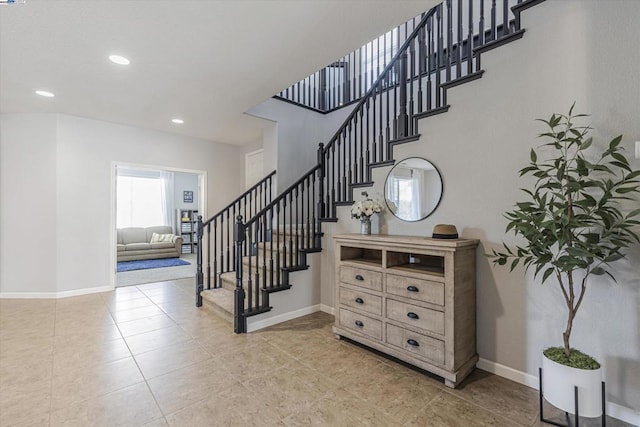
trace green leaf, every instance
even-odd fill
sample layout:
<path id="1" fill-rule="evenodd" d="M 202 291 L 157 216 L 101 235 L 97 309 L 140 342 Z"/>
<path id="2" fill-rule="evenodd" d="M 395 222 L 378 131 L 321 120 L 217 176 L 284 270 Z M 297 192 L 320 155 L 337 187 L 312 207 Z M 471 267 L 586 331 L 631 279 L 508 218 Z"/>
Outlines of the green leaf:
<path id="1" fill-rule="evenodd" d="M 609 149 L 612 150 L 616 148 L 620 143 L 622 139 L 622 135 L 620 135 L 616 137 L 609 143 Z"/>
<path id="2" fill-rule="evenodd" d="M 602 268 L 600 267 L 598 267 L 591 270 L 591 274 L 598 275 L 603 275 L 605 274 L 605 270 Z"/>
<path id="3" fill-rule="evenodd" d="M 543 274 L 542 283 L 544 283 L 550 275 L 554 272 L 554 268 L 553 267 L 549 267 Z"/>
<path id="4" fill-rule="evenodd" d="M 530 154 L 531 161 L 532 163 L 536 163 L 537 161 L 537 157 L 536 153 L 534 149 L 531 149 Z"/>

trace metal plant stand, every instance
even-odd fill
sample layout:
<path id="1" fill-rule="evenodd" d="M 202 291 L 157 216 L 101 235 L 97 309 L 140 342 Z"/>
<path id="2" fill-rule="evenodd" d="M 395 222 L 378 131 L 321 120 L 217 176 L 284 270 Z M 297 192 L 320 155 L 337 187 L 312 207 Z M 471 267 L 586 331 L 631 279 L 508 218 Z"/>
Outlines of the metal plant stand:
<path id="1" fill-rule="evenodd" d="M 570 427 L 572 426 L 569 413 L 565 411 L 565 417 L 568 424 L 561 424 L 555 421 L 545 418 L 543 406 L 544 397 L 542 375 L 542 368 L 539 368 L 539 399 L 540 419 L 542 422 L 561 427 Z M 601 387 L 602 396 L 601 401 L 602 405 L 601 426 L 606 427 L 606 403 L 605 382 L 602 380 Z M 579 427 L 579 416 L 578 393 L 578 387 L 574 385 L 575 424 L 575 427 Z"/>

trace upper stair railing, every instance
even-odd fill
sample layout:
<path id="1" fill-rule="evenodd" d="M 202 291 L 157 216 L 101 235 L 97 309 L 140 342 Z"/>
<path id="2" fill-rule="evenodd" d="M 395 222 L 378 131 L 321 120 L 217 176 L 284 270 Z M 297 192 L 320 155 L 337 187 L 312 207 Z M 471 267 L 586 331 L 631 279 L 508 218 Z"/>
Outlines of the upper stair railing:
<path id="1" fill-rule="evenodd" d="M 275 98 L 323 113 L 327 113 L 353 103 L 364 97 L 374 82 L 400 49 L 403 44 L 419 24 L 424 14 L 413 18 L 333 62 L 322 69 L 315 72 L 277 94 Z M 470 45 L 466 41 L 475 36 L 473 45 L 478 46 L 497 39 L 504 35 L 505 28 L 509 32 L 514 28 L 513 16 L 509 8 L 523 0 L 471 0 L 473 1 L 451 0 L 445 2 L 445 16 L 442 22 L 442 31 L 446 38 L 444 50 L 450 49 L 452 64 L 461 63 L 469 54 Z M 409 76 L 413 78 L 417 77 L 417 72 L 425 72 L 425 69 L 415 69 L 415 73 Z"/>
<path id="2" fill-rule="evenodd" d="M 237 214 L 234 231 L 235 257 L 234 330 L 239 333 L 247 331 L 246 317 L 269 311 L 269 293 L 291 288 L 289 273 L 307 268 L 307 253 L 321 251 L 322 221 L 337 221 L 337 206 L 352 204 L 352 189 L 372 185 L 371 168 L 393 164 L 393 146 L 418 139 L 418 119 L 447 111 L 447 88 L 481 77 L 480 53 L 522 36 L 519 17 L 520 11 L 545 0 L 503 1 L 502 26 L 497 21 L 497 1 L 469 1 L 463 10 L 463 0 L 447 0 L 424 14 L 386 65 L 347 118 L 326 145 L 319 144 L 316 164 L 298 180 L 253 215 Z M 485 11 L 490 13 L 490 25 L 485 27 Z M 513 19 L 509 15 L 512 3 Z M 490 3 L 490 9 L 486 10 L 485 3 Z"/>
<path id="3" fill-rule="evenodd" d="M 247 190 L 223 209 L 204 222 L 201 215 L 197 220 L 197 259 L 196 282 L 196 306 L 202 306 L 202 298 L 200 293 L 204 288 L 205 279 L 208 289 L 220 287 L 219 277 L 223 272 L 235 271 L 236 257 L 236 251 L 234 243 L 233 229 L 237 214 L 246 217 L 251 217 L 264 208 L 273 198 L 273 178 L 277 171 L 273 171 Z M 206 270 L 204 270 L 203 259 L 206 250 Z"/>

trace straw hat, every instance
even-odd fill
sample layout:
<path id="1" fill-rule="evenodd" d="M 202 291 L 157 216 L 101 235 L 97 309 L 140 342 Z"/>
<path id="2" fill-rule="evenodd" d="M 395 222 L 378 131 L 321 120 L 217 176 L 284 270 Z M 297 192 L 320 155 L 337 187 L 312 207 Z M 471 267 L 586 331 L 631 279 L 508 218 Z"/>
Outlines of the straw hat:
<path id="1" fill-rule="evenodd" d="M 432 237 L 438 239 L 457 239 L 459 236 L 455 225 L 447 224 L 438 224 L 434 226 Z"/>

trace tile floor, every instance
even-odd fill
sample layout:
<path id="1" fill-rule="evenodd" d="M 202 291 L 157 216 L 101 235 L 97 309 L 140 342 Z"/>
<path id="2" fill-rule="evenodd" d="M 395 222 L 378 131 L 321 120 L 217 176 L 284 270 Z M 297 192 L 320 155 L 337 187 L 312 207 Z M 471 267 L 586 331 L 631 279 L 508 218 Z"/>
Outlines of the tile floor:
<path id="1" fill-rule="evenodd" d="M 230 326 L 208 312 L 194 307 L 193 279 L 120 288 L 112 292 L 55 300 L 0 300 L 0 426 L 301 426 L 539 426 L 536 391 L 477 369 L 457 390 L 448 389 L 439 381 L 351 343 L 336 340 L 331 332 L 332 315 L 317 313 L 252 334 L 234 335 Z M 624 426 L 621 422 L 610 420 L 608 426 Z"/>

